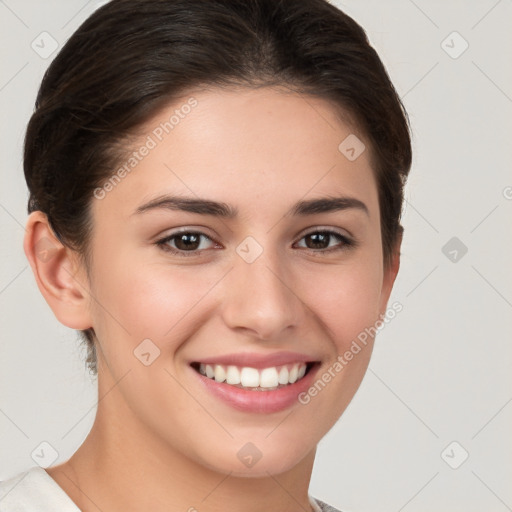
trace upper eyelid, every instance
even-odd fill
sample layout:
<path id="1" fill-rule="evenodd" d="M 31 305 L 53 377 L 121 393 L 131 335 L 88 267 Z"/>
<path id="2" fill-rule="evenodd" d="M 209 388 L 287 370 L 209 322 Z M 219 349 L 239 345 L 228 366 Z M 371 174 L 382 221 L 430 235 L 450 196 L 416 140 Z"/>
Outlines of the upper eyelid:
<path id="1" fill-rule="evenodd" d="M 345 229 L 337 228 L 326 226 L 320 226 L 322 225 L 311 228 L 307 228 L 307 230 L 301 232 L 300 236 L 301 238 L 309 234 L 319 232 L 332 232 L 339 235 L 347 238 L 354 239 L 353 235 Z"/>

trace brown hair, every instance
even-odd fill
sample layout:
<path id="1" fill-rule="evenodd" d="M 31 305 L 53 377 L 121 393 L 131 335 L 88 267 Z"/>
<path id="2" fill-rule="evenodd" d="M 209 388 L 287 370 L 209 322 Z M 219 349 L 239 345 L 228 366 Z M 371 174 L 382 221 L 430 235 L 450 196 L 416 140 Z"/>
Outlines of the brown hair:
<path id="1" fill-rule="evenodd" d="M 402 232 L 400 222 L 404 187 L 411 164 L 412 155 L 408 116 L 376 51 L 371 47 L 364 31 L 353 19 L 325 0 L 112 0 L 84 21 L 62 48 L 45 73 L 36 100 L 35 110 L 28 124 L 24 150 L 24 173 L 30 193 L 28 211 L 40 210 L 45 213 L 56 236 L 88 261 L 88 238 L 91 228 L 90 207 L 95 189 L 111 175 L 119 162 L 128 137 L 165 105 L 192 88 L 202 86 L 284 86 L 298 92 L 330 100 L 343 116 L 354 120 L 359 130 L 367 137 L 378 187 L 384 264 L 389 266 L 395 242 Z M 88 350 L 87 364 L 93 373 L 97 372 L 93 329 L 82 331 Z"/>

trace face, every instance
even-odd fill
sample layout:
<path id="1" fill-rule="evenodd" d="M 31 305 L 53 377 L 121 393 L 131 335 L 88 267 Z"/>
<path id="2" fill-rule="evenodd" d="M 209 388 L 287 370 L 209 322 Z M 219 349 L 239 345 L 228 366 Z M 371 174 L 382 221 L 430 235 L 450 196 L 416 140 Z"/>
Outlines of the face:
<path id="1" fill-rule="evenodd" d="M 117 402 L 110 415 L 122 415 L 122 428 L 134 428 L 150 442 L 214 470 L 252 477 L 289 470 L 307 456 L 342 414 L 360 384 L 369 361 L 373 340 L 369 336 L 349 361 L 344 355 L 356 339 L 384 313 L 395 274 L 383 268 L 378 193 L 367 149 L 354 161 L 337 148 L 354 130 L 340 121 L 327 101 L 269 88 L 197 91 L 162 111 L 146 125 L 124 172 L 97 193 L 92 205 L 93 224 L 89 289 L 91 322 L 97 336 L 100 395 L 117 383 Z M 335 198 L 340 200 L 316 204 L 312 201 Z M 262 458 L 251 467 L 250 456 Z"/>

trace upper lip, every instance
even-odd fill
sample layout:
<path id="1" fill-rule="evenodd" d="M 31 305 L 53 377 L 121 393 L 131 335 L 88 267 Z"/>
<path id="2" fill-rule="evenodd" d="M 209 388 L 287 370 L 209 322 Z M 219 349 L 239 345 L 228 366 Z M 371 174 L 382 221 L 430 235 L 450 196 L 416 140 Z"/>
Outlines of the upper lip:
<path id="1" fill-rule="evenodd" d="M 317 359 L 309 355 L 287 351 L 282 351 L 268 354 L 253 353 L 249 352 L 229 354 L 213 357 L 208 357 L 193 361 L 192 363 L 200 363 L 214 365 L 232 365 L 242 367 L 262 368 L 278 366 L 300 362 L 307 362 L 305 363 L 317 362 Z"/>

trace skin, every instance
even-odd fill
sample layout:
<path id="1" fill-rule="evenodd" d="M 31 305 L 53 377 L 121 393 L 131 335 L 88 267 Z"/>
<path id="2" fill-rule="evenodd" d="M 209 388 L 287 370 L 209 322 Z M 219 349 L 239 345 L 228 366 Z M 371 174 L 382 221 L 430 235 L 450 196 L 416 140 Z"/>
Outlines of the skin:
<path id="1" fill-rule="evenodd" d="M 399 242 L 389 269 L 383 267 L 378 194 L 368 148 L 354 161 L 349 161 L 337 147 L 352 132 L 364 141 L 364 137 L 337 117 L 330 102 L 274 88 L 255 89 L 197 90 L 165 109 L 143 127 L 139 147 L 149 134 L 192 95 L 199 104 L 103 199 L 92 199 L 93 225 L 89 274 L 75 252 L 59 244 L 41 211 L 30 214 L 24 247 L 40 289 L 59 321 L 75 330 L 93 327 L 97 336 L 99 405 L 92 431 L 69 461 L 46 470 L 83 511 L 189 510 L 191 506 L 202 512 L 311 510 L 307 495 L 317 444 L 344 412 L 365 374 L 373 345 L 373 339 L 308 405 L 297 403 L 284 411 L 268 414 L 239 412 L 204 390 L 188 364 L 190 360 L 248 351 L 266 354 L 282 350 L 302 352 L 321 362 L 320 377 L 366 327 L 372 326 L 384 313 L 399 266 Z M 222 201 L 240 209 L 238 218 L 228 219 L 161 208 L 134 215 L 138 206 L 165 193 Z M 298 217 L 284 215 L 296 201 L 335 195 L 355 197 L 366 205 L 368 213 L 356 208 Z M 154 243 L 179 228 L 204 232 L 199 252 L 189 257 L 175 256 Z M 358 240 L 358 245 L 329 253 L 325 250 L 343 245 L 335 236 L 319 247 L 304 236 L 321 228 L 335 230 Z M 264 249 L 261 255 L 250 264 L 238 255 L 235 248 L 249 235 Z M 132 352 L 147 337 L 161 350 L 160 355 L 147 367 Z M 262 452 L 262 458 L 250 469 L 240 462 L 236 452 L 249 441 Z M 43 237 L 53 243 L 52 256 L 45 261 L 38 257 L 37 247 Z M 176 237 L 170 246 L 183 249 Z"/>

